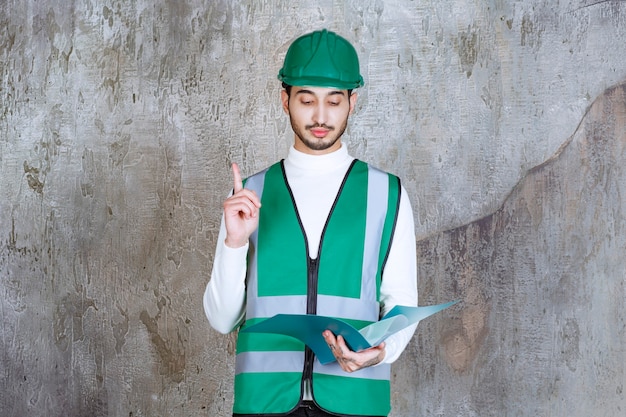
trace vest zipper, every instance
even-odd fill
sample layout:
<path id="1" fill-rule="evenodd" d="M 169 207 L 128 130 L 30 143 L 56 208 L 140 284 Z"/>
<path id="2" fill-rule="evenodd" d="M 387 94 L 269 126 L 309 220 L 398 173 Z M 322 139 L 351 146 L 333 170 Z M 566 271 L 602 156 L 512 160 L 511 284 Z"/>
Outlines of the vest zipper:
<path id="1" fill-rule="evenodd" d="M 319 265 L 319 260 L 308 257 L 307 274 L 307 314 L 316 314 L 317 310 L 317 289 Z M 312 384 L 312 380 L 314 357 L 313 351 L 307 346 L 305 349 L 305 361 L 303 373 L 303 381 L 309 381 L 309 384 Z"/>
<path id="2" fill-rule="evenodd" d="M 317 286 L 318 282 L 319 262 L 317 258 L 313 259 L 309 257 L 308 262 L 308 269 L 307 308 L 307 314 L 317 314 Z"/>

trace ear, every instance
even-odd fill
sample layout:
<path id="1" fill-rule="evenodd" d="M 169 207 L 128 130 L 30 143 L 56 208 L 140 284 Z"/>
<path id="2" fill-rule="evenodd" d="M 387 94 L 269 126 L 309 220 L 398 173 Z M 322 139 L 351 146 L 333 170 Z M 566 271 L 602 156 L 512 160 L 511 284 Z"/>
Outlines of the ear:
<path id="1" fill-rule="evenodd" d="M 357 101 L 357 94 L 356 92 L 352 92 L 351 96 L 349 98 L 350 104 L 350 108 L 349 112 L 350 116 L 353 112 Z"/>
<path id="2" fill-rule="evenodd" d="M 286 90 L 283 89 L 281 92 L 281 100 L 283 109 L 287 115 L 288 113 L 289 115 L 289 96 L 286 91 Z"/>

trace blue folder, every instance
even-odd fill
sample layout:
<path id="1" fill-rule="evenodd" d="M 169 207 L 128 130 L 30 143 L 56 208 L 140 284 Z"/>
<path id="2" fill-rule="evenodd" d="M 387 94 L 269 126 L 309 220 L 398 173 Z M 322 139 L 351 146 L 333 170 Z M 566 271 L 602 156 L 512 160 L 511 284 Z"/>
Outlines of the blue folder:
<path id="1" fill-rule="evenodd" d="M 245 328 L 241 332 L 282 334 L 296 338 L 312 349 L 319 361 L 323 364 L 333 362 L 335 358 L 321 334 L 326 330 L 331 330 L 336 336 L 341 335 L 352 350 L 357 352 L 378 345 L 389 336 L 457 303 L 458 300 L 442 304 L 418 307 L 402 306 L 395 306 L 379 321 L 371 324 L 359 330 L 343 320 L 330 317 L 311 315 L 279 314 L 258 323 Z"/>

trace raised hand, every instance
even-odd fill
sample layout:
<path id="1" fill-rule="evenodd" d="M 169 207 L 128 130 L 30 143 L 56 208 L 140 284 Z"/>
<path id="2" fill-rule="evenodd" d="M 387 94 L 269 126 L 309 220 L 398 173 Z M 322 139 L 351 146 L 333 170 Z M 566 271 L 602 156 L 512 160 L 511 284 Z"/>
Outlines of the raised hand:
<path id="1" fill-rule="evenodd" d="M 345 372 L 353 372 L 363 368 L 375 365 L 381 362 L 385 356 L 385 344 L 383 341 L 380 345 L 358 352 L 351 351 L 342 336 L 335 336 L 331 331 L 327 330 L 322 335 L 329 346 L 338 363 Z"/>
<path id="2" fill-rule="evenodd" d="M 234 182 L 233 194 L 226 199 L 223 205 L 224 211 L 224 218 L 227 235 L 224 243 L 231 248 L 236 248 L 244 246 L 247 242 L 249 237 L 258 226 L 259 210 L 261 206 L 260 200 L 254 191 L 243 188 L 243 185 L 239 168 L 237 164 L 233 162 L 232 167 Z"/>

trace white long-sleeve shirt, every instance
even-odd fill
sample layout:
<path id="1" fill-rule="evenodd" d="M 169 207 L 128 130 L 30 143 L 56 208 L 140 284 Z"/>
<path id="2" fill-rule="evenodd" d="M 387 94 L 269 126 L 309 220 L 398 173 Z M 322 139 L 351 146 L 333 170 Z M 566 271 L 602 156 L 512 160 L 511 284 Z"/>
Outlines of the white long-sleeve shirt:
<path id="1" fill-rule="evenodd" d="M 345 174 L 354 158 L 349 155 L 345 146 L 332 153 L 323 155 L 310 155 L 297 151 L 292 145 L 284 164 L 286 173 L 308 241 L 310 256 L 316 258 L 322 231 L 326 220 Z M 240 248 L 231 248 L 225 245 L 226 229 L 222 218 L 211 277 L 204 294 L 204 309 L 211 326 L 221 333 L 228 333 L 241 324 L 245 315 L 245 285 L 248 244 Z M 398 217 L 390 251 L 383 274 L 380 292 L 383 315 L 396 305 L 417 306 L 416 253 L 416 248 L 412 208 L 406 191 L 402 188 Z M 411 339 L 417 324 L 389 337 L 386 341 L 385 356 L 383 363 L 392 363 L 398 358 Z"/>

